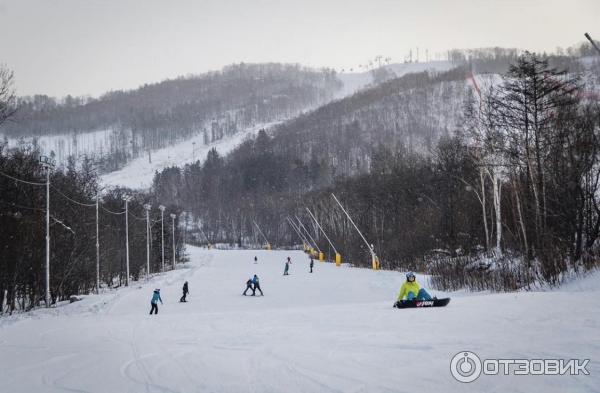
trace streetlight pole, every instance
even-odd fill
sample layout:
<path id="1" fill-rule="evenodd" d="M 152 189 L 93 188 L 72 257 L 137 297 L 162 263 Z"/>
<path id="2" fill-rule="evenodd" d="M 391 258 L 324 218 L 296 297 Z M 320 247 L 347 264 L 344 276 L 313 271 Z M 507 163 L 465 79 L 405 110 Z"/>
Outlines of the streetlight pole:
<path id="1" fill-rule="evenodd" d="M 46 276 L 45 280 L 46 300 L 46 307 L 50 307 L 51 298 L 50 291 L 50 228 L 49 224 L 50 218 L 49 212 L 50 208 L 50 195 L 49 191 L 50 179 L 49 180 L 50 169 L 48 166 L 46 169 L 46 263 L 45 270 Z"/>
<path id="2" fill-rule="evenodd" d="M 163 273 L 165 269 L 164 256 L 164 214 L 165 206 L 160 204 L 159 208 L 161 212 L 161 234 L 162 254 L 162 258 L 161 267 Z"/>
<path id="3" fill-rule="evenodd" d="M 40 159 L 41 164 L 46 170 L 46 251 L 45 274 L 45 299 L 46 307 L 50 307 L 51 300 L 50 287 L 50 212 L 50 172 L 55 166 L 54 160 L 45 156 L 41 156 Z"/>
<path id="4" fill-rule="evenodd" d="M 175 221 L 176 215 L 172 213 L 171 212 L 170 216 L 172 219 L 172 247 L 173 261 L 172 259 L 173 270 L 175 270 L 176 264 L 176 259 L 175 261 L 176 256 L 175 241 Z"/>
<path id="5" fill-rule="evenodd" d="M 149 213 L 151 208 L 151 204 L 145 204 L 144 207 L 146 211 L 146 226 L 147 234 L 146 238 L 147 242 L 147 261 L 146 278 L 149 279 L 150 261 L 150 232 Z"/>
<path id="6" fill-rule="evenodd" d="M 129 286 L 130 271 L 129 262 L 129 247 L 128 226 L 128 204 L 131 199 L 131 196 L 125 195 L 124 194 L 123 199 L 125 201 L 125 205 L 126 237 L 126 286 Z"/>
<path id="7" fill-rule="evenodd" d="M 100 277 L 99 250 L 99 195 L 97 195 L 96 198 L 96 293 L 99 294 Z"/>
<path id="8" fill-rule="evenodd" d="M 184 221 L 183 236 L 183 244 L 186 244 L 187 226 L 187 214 L 184 210 L 182 213 Z"/>

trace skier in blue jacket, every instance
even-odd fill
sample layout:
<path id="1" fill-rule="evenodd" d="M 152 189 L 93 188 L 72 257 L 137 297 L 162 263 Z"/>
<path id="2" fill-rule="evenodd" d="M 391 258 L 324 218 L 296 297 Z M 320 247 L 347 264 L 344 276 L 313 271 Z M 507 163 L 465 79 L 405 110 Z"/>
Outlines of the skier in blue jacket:
<path id="1" fill-rule="evenodd" d="M 253 289 L 253 294 L 250 296 L 255 296 L 256 289 L 257 290 L 259 290 L 261 294 L 261 296 L 264 296 L 262 289 L 261 289 L 258 276 L 255 274 L 253 277 L 252 281 L 254 286 Z"/>
<path id="2" fill-rule="evenodd" d="M 160 301 L 161 305 L 163 304 L 162 300 L 160 296 L 160 289 L 155 289 L 151 300 L 151 308 L 150 315 L 152 315 L 153 311 L 156 315 L 158 312 L 158 301 Z"/>
<path id="3" fill-rule="evenodd" d="M 289 275 L 289 261 L 286 261 L 284 269 L 284 271 L 283 275 Z"/>

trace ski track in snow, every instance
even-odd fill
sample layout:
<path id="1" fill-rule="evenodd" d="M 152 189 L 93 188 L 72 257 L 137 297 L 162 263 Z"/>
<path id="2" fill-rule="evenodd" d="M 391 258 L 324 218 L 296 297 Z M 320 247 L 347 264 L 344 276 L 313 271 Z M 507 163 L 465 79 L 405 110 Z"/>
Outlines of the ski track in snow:
<path id="1" fill-rule="evenodd" d="M 308 273 L 308 259 L 299 251 L 211 251 L 190 247 L 190 262 L 176 270 L 133 283 L 130 287 L 85 297 L 81 302 L 0 319 L 0 392 L 169 392 L 352 392 L 469 392 L 492 391 L 530 392 L 597 392 L 600 385 L 600 315 L 596 297 L 600 290 L 600 273 L 593 274 L 560 290 L 495 294 L 456 292 L 446 308 L 397 310 L 390 307 L 404 278 L 400 272 L 373 271 L 316 262 L 314 274 Z M 483 358 L 590 358 L 589 376 L 483 376 L 472 384 L 460 384 L 451 378 L 449 366 L 452 355 L 469 349 Z M 241 296 L 247 277 L 258 273 L 266 297 Z M 164 302 L 157 315 L 148 315 L 152 290 L 159 287 Z M 186 279 L 190 285 L 189 303 L 179 303 L 181 287 Z M 284 260 L 289 254 L 293 259 L 289 276 L 282 276 Z M 254 255 L 259 256 L 259 264 L 252 263 Z"/>

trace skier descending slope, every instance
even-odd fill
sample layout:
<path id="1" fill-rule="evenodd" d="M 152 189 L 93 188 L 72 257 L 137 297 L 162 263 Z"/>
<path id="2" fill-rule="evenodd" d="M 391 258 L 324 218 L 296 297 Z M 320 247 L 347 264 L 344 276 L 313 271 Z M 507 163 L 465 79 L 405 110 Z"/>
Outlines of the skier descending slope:
<path id="1" fill-rule="evenodd" d="M 162 300 L 160 296 L 160 289 L 155 289 L 151 300 L 151 308 L 150 315 L 152 315 L 153 311 L 156 315 L 158 312 L 158 307 L 157 305 L 159 300 L 161 302 L 161 306 L 163 304 Z"/>
<path id="2" fill-rule="evenodd" d="M 256 290 L 259 290 L 261 294 L 261 296 L 264 296 L 262 289 L 261 289 L 258 276 L 255 274 L 253 277 L 252 282 L 254 286 L 253 288 L 253 292 L 252 296 L 256 296 L 255 295 Z"/>
<path id="3" fill-rule="evenodd" d="M 286 261 L 283 275 L 289 275 L 289 258 L 288 256 L 288 261 Z"/>
<path id="4" fill-rule="evenodd" d="M 189 295 L 188 282 L 186 281 L 183 286 L 183 295 L 180 299 L 180 302 L 187 302 L 186 297 L 188 293 Z"/>

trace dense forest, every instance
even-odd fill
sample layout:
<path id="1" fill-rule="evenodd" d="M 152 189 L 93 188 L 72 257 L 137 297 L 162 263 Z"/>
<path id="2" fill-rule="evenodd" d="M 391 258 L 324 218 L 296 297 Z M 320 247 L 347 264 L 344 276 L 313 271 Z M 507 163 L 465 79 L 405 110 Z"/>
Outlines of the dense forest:
<path id="1" fill-rule="evenodd" d="M 537 281 L 557 284 L 563 271 L 589 268 L 597 263 L 600 214 L 597 192 L 599 174 L 597 134 L 600 126 L 598 102 L 582 94 L 590 88 L 579 72 L 563 72 L 550 65 L 550 58 L 525 52 L 520 54 L 497 83 L 478 90 L 468 83 L 472 70 L 462 67 L 440 74 L 425 73 L 393 79 L 299 117 L 245 143 L 225 158 L 212 150 L 203 163 L 165 169 L 154 178 L 154 189 L 159 197 L 187 207 L 193 214 L 204 241 L 247 244 L 260 242 L 253 222 L 257 222 L 271 243 L 288 247 L 302 242 L 286 220 L 298 216 L 318 243 L 318 247 L 332 256 L 327 242 L 304 209 L 310 207 L 335 245 L 352 264 L 370 266 L 370 252 L 332 200 L 332 191 L 345 204 L 386 268 L 415 267 L 455 279 L 438 285 L 448 287 L 459 284 L 477 288 L 512 289 Z M 483 277 L 480 281 L 467 282 L 465 277 Z"/>
<path id="2" fill-rule="evenodd" d="M 150 274 L 174 267 L 173 255 L 178 263 L 182 261 L 184 245 L 182 229 L 179 224 L 182 209 L 173 205 L 167 206 L 163 228 L 158 207 L 160 202 L 152 195 L 125 189 L 103 190 L 98 183 L 96 171 L 90 161 L 84 161 L 79 169 L 72 160 L 66 169 L 51 171 L 49 176 L 50 262 L 50 285 L 51 303 L 67 299 L 72 295 L 85 294 L 105 288 L 113 288 L 126 284 L 126 219 L 123 196 L 129 196 L 127 218 L 129 243 L 130 279 L 137 280 L 147 272 L 147 222 L 144 204 L 149 203 L 153 208 L 149 215 L 151 251 L 150 256 Z M 40 152 L 34 149 L 7 149 L 0 144 L 0 225 L 2 229 L 0 237 L 0 294 L 0 313 L 33 308 L 43 303 L 45 295 L 46 221 L 46 170 L 40 161 Z M 169 214 L 175 214 L 175 252 L 173 252 L 172 223 Z M 96 242 L 98 242 L 99 271 L 97 276 L 96 267 Z M 162 251 L 162 237 L 163 233 L 165 259 L 163 268 Z M 96 211 L 96 199 L 99 195 L 100 200 Z"/>

